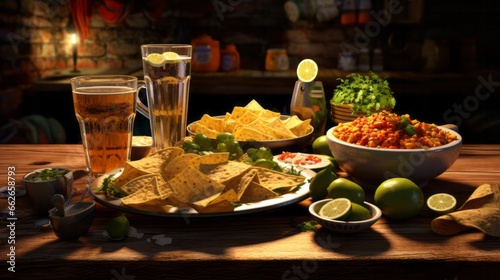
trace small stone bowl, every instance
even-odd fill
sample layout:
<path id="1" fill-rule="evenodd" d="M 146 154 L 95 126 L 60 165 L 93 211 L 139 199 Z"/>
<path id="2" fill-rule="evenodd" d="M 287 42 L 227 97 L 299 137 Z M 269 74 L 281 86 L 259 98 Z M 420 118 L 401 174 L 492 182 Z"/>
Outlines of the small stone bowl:
<path id="1" fill-rule="evenodd" d="M 54 194 L 61 194 L 66 199 L 71 197 L 73 190 L 73 183 L 74 179 L 72 171 L 68 169 L 55 167 L 53 168 L 47 168 L 35 170 L 23 176 L 22 181 L 28 195 L 33 204 L 34 209 L 36 210 L 39 216 L 47 216 L 49 210 L 53 207 L 51 199 Z M 45 169 L 56 169 L 65 172 L 64 176 L 57 179 L 53 179 L 44 181 L 34 181 L 30 180 Z"/>
<path id="2" fill-rule="evenodd" d="M 73 203 L 64 206 L 64 217 L 57 208 L 52 208 L 49 212 L 49 218 L 51 226 L 53 229 L 55 234 L 61 239 L 69 240 L 70 239 L 77 239 L 86 233 L 92 224 L 94 219 L 96 208 L 96 202 L 87 202 L 81 201 Z"/>
<path id="3" fill-rule="evenodd" d="M 347 221 L 333 220 L 323 217 L 318 214 L 321 207 L 333 199 L 324 199 L 312 203 L 309 207 L 309 212 L 318 223 L 323 227 L 331 231 L 339 233 L 355 233 L 367 230 L 374 224 L 378 221 L 382 214 L 381 210 L 376 206 L 372 204 L 365 201 L 364 206 L 369 209 L 372 215 L 370 219 L 359 221 Z"/>

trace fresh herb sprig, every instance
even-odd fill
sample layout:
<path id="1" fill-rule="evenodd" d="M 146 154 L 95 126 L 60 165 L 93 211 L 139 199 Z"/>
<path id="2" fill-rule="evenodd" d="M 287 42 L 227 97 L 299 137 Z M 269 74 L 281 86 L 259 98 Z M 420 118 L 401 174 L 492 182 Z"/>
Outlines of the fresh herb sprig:
<path id="1" fill-rule="evenodd" d="M 370 116 L 372 112 L 387 108 L 391 109 L 395 107 L 396 101 L 390 88 L 388 81 L 381 78 L 371 71 L 369 75 L 363 75 L 356 73 L 349 74 L 346 79 L 338 78 L 340 84 L 336 86 L 331 101 L 333 105 L 352 104 L 353 108 L 352 114 L 355 114 L 361 111 Z"/>
<path id="2" fill-rule="evenodd" d="M 417 132 L 414 126 L 410 124 L 408 118 L 403 116 L 404 117 L 401 117 L 399 122 L 398 125 L 403 129 L 411 136 L 412 136 L 418 133 Z"/>
<path id="3" fill-rule="evenodd" d="M 115 180 L 114 175 L 110 175 L 110 176 L 104 178 L 101 187 L 95 189 L 96 193 L 97 192 L 103 193 L 106 197 L 108 199 L 114 199 L 124 197 L 125 195 L 124 193 L 114 187 Z"/>

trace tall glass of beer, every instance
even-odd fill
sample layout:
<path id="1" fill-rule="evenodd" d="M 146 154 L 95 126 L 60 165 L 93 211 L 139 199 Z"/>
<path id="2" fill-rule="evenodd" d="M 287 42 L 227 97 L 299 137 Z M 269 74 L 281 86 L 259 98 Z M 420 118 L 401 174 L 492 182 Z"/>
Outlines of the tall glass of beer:
<path id="1" fill-rule="evenodd" d="M 191 74 L 191 66 L 192 46 L 179 44 L 152 44 L 141 46 L 144 75 L 144 81 L 146 85 L 148 107 L 139 101 L 137 108 L 139 112 L 150 119 L 151 132 L 153 140 L 153 151 L 175 146 L 176 143 L 186 136 L 187 119 L 189 95 L 189 89 Z"/>
<path id="2" fill-rule="evenodd" d="M 126 162 L 130 160 L 133 126 L 136 114 L 137 90 L 138 79 L 132 76 L 116 75 L 98 75 L 94 76 L 82 76 L 71 78 L 75 114 L 79 124 L 88 170 L 91 178 L 94 178 L 118 168 L 124 167 Z"/>

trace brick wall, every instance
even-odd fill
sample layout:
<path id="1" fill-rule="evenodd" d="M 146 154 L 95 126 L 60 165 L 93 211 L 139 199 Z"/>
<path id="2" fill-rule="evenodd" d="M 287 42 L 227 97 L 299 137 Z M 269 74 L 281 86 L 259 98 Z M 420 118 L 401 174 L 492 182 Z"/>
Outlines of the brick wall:
<path id="1" fill-rule="evenodd" d="M 470 5 L 465 1 L 426 1 L 421 24 L 399 23 L 393 19 L 386 27 L 375 21 L 371 31 L 364 26 L 346 27 L 341 25 L 338 18 L 321 23 L 313 19 L 303 19 L 294 23 L 288 20 L 283 7 L 286 0 L 210 0 L 128 1 L 131 5 L 129 15 L 118 25 L 105 20 L 98 11 L 102 1 L 88 1 L 92 3 L 92 13 L 89 36 L 78 47 L 78 68 L 141 68 L 139 45 L 146 43 L 180 42 L 187 43 L 198 35 L 207 34 L 220 41 L 222 46 L 229 43 L 235 43 L 242 58 L 241 67 L 249 69 L 264 69 L 266 49 L 280 47 L 286 48 L 291 59 L 291 67 L 295 66 L 301 58 L 308 57 L 315 59 L 321 67 L 336 68 L 339 47 L 342 42 L 353 42 L 360 33 L 377 33 L 369 38 L 371 48 L 377 45 L 383 47 L 388 70 L 421 70 L 415 58 L 419 55 L 421 43 L 428 35 L 447 38 L 451 51 L 451 59 L 457 58 L 453 47 L 459 45 L 461 38 L 476 38 L 479 66 L 498 68 L 498 48 L 500 39 L 497 28 L 499 20 L 495 15 L 498 6 L 495 1 L 485 1 L 480 5 Z M 72 25 L 71 14 L 68 7 L 69 0 L 5 0 L 0 2 L 0 10 L 2 62 L 2 73 L 0 84 L 5 87 L 14 84 L 27 85 L 58 70 L 73 68 L 72 51 L 70 36 Z M 406 49 L 390 48 L 387 44 L 387 38 L 393 33 L 410 43 L 404 46 Z M 164 2 L 163 10 L 154 20 L 144 12 L 143 7 Z M 372 0 L 372 10 L 377 13 L 386 7 L 383 0 Z M 401 0 L 401 5 L 412 2 Z"/>

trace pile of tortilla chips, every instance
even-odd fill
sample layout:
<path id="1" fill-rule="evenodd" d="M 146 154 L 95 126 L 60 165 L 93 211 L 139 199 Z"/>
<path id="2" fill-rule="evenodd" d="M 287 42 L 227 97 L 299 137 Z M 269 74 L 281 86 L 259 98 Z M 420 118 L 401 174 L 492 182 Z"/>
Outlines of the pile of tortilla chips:
<path id="1" fill-rule="evenodd" d="M 469 198 L 457 211 L 435 218 L 431 224 L 432 229 L 435 233 L 443 235 L 450 235 L 472 228 L 478 229 L 488 235 L 496 237 L 500 237 L 500 189 L 499 185 L 483 184 L 476 189 Z"/>
<path id="2" fill-rule="evenodd" d="M 186 153 L 180 148 L 174 147 L 157 151 L 142 159 L 128 162 L 123 171 L 115 180 L 114 186 L 126 194 L 121 200 L 123 205 L 143 210 L 164 213 L 171 212 L 173 207 L 190 207 L 200 213 L 233 211 L 236 204 L 257 202 L 268 199 L 274 198 L 284 193 L 290 192 L 305 181 L 305 177 L 287 174 L 259 167 L 236 161 L 229 161 L 229 153 L 214 153 L 201 156 L 196 154 Z"/>
<path id="3" fill-rule="evenodd" d="M 236 141 L 251 141 L 274 140 L 291 139 L 306 135 L 308 133 L 312 132 L 312 128 L 310 124 L 311 119 L 301 120 L 296 115 L 282 119 L 280 113 L 271 111 L 262 107 L 257 101 L 253 100 L 244 107 L 235 106 L 231 113 L 226 113 L 225 117 L 213 117 L 206 114 L 198 121 L 188 126 L 188 130 L 195 134 L 203 134 L 210 138 L 216 138 L 217 134 L 224 132 L 232 133 Z"/>

